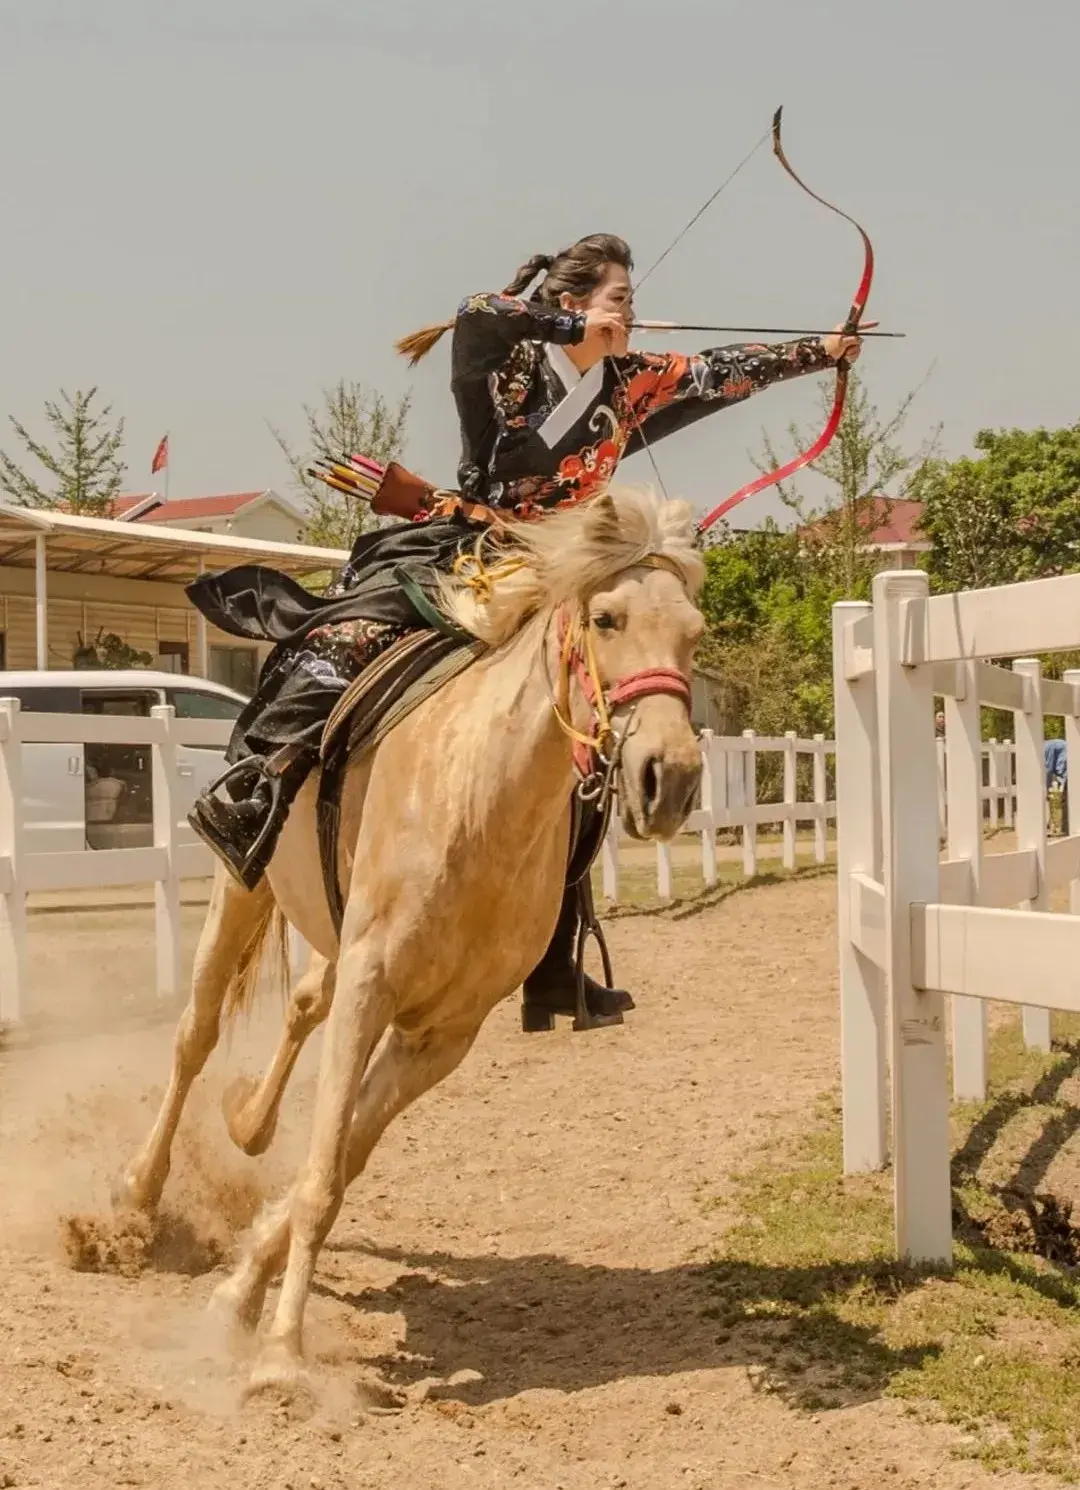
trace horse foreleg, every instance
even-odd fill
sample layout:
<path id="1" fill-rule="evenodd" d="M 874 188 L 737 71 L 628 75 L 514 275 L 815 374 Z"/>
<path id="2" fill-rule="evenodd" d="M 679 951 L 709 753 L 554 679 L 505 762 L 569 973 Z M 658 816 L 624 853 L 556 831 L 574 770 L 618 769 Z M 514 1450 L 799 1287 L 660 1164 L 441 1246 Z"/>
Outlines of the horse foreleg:
<path id="1" fill-rule="evenodd" d="M 305 1042 L 327 1016 L 333 999 L 336 971 L 334 964 L 313 951 L 310 965 L 299 982 L 290 1000 L 283 1032 L 269 1068 L 261 1081 L 248 1077 L 239 1077 L 231 1083 L 222 1100 L 227 1129 L 234 1143 L 250 1156 L 260 1155 L 267 1149 L 274 1135 L 286 1086 Z"/>
<path id="2" fill-rule="evenodd" d="M 275 1312 L 251 1378 L 252 1387 L 293 1382 L 302 1374 L 302 1331 L 304 1315 L 318 1255 L 338 1213 L 345 1192 L 345 1164 L 351 1120 L 359 1086 L 373 1050 L 388 1023 L 392 1005 L 381 962 L 369 936 L 360 936 L 345 948 L 339 958 L 337 984 L 324 1036 L 308 1156 L 290 1195 L 288 1257 Z"/>
<path id="3" fill-rule="evenodd" d="M 220 867 L 216 872 L 207 915 L 195 955 L 191 995 L 177 1027 L 170 1080 L 154 1125 L 143 1147 L 126 1170 L 114 1196 L 116 1203 L 150 1211 L 158 1204 L 169 1170 L 172 1145 L 189 1090 L 218 1042 L 222 1006 L 240 958 L 259 931 L 259 923 L 267 919 L 273 896 L 265 880 L 254 892 L 248 892 Z"/>
<path id="4" fill-rule="evenodd" d="M 392 1027 L 360 1084 L 345 1156 L 345 1187 L 352 1183 L 362 1172 L 374 1147 L 393 1119 L 452 1072 L 460 1064 L 475 1040 L 477 1028 L 429 1030 L 416 1037 Z M 257 1327 L 270 1281 L 284 1268 L 290 1245 L 290 1216 L 293 1197 L 291 1193 L 265 1210 L 254 1225 L 245 1253 L 233 1274 L 216 1290 L 211 1306 L 231 1325 L 251 1333 Z"/>

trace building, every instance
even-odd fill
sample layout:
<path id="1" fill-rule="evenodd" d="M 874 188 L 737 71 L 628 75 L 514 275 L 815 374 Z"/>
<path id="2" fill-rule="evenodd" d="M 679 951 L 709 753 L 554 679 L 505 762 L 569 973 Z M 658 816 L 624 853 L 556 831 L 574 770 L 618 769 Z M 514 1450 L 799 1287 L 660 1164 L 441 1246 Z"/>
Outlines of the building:
<path id="1" fill-rule="evenodd" d="M 891 499 L 881 496 L 871 496 L 858 504 L 859 518 L 865 546 L 880 557 L 879 569 L 912 569 L 918 567 L 920 557 L 930 551 L 932 545 L 919 528 L 924 504 L 910 499 Z M 800 529 L 800 534 L 809 537 L 821 533 L 829 523 L 836 521 L 837 508 L 824 517 Z"/>
<path id="2" fill-rule="evenodd" d="M 297 544 L 303 542 L 303 515 L 295 503 L 271 489 L 259 491 L 174 499 L 170 500 L 157 493 L 119 496 L 114 503 L 113 516 L 119 520 L 236 537 Z"/>
<path id="3" fill-rule="evenodd" d="M 198 575 L 244 564 L 263 564 L 280 570 L 303 582 L 338 570 L 349 557 L 344 551 L 155 524 L 145 520 L 103 519 L 0 504 L 0 668 L 71 668 L 77 651 L 113 634 L 156 668 L 208 677 L 246 693 L 252 692 L 261 660 L 269 648 L 216 631 L 191 605 L 183 591 Z"/>
<path id="4" fill-rule="evenodd" d="M 295 533 L 295 509 L 270 492 L 166 502 L 154 497 L 152 506 L 137 510 L 148 498 L 120 498 L 116 518 L 91 518 L 48 510 L 0 505 L 0 669 L 68 669 L 77 665 L 76 653 L 112 635 L 141 657 L 126 664 L 206 677 L 250 695 L 267 645 L 248 643 L 212 628 L 188 601 L 184 588 L 199 575 L 243 564 L 265 564 L 302 581 L 324 577 L 346 563 L 347 552 L 302 545 L 293 537 L 239 536 L 239 523 L 270 528 L 282 506 L 293 512 L 290 533 Z M 706 669 L 695 669 L 692 714 L 696 728 L 721 728 L 721 679 Z M 227 532 L 213 530 L 211 523 L 230 527 Z M 169 524 L 155 520 L 165 513 Z"/>

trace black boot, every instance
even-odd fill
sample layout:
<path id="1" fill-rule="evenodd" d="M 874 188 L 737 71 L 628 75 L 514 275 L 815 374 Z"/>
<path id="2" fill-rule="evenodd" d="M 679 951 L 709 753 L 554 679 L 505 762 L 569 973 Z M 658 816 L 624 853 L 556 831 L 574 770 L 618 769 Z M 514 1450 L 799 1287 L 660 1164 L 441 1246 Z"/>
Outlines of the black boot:
<path id="1" fill-rule="evenodd" d="M 525 981 L 523 989 L 522 1028 L 526 1032 L 543 1032 L 553 1028 L 556 1014 L 573 1017 L 578 1015 L 575 955 L 580 916 L 578 885 L 567 884 L 557 926 L 542 960 Z M 584 988 L 586 1011 L 591 1018 L 620 1022 L 623 1013 L 636 1007 L 628 991 L 608 987 L 584 973 Z"/>
<path id="2" fill-rule="evenodd" d="M 311 767 L 310 760 L 295 758 L 282 768 L 254 756 L 234 766 L 197 799 L 188 816 L 190 826 L 217 855 L 236 881 L 249 891 L 258 885 L 272 856 L 288 810 Z M 222 786 L 228 794 L 228 799 L 217 794 Z"/>

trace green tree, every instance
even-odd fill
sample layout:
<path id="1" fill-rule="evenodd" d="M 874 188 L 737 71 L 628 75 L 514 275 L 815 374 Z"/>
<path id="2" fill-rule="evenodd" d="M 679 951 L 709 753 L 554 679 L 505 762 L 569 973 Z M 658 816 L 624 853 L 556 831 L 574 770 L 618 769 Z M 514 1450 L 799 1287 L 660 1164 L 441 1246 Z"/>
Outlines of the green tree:
<path id="1" fill-rule="evenodd" d="M 831 606 L 841 598 L 859 598 L 869 591 L 869 565 L 852 589 L 842 584 L 819 546 L 769 522 L 760 531 L 730 536 L 705 552 L 706 576 L 700 603 L 708 626 L 698 660 L 721 677 L 721 706 L 725 731 L 736 732 L 748 727 L 772 736 L 794 728 L 802 734 L 831 731 L 833 719 L 831 680 Z"/>
<path id="2" fill-rule="evenodd" d="M 706 576 L 699 602 L 708 627 L 706 647 L 750 640 L 763 622 L 773 587 L 800 574 L 802 569 L 802 545 L 795 530 L 782 530 L 769 518 L 761 529 L 735 536 L 728 530 L 705 551 Z"/>
<path id="3" fill-rule="evenodd" d="M 990 586 L 1076 570 L 1080 557 L 1080 424 L 1060 429 L 980 431 L 973 442 L 979 456 L 929 463 L 914 482 L 914 492 L 924 503 L 922 526 L 933 545 L 928 567 L 935 587 L 945 590 Z"/>
<path id="4" fill-rule="evenodd" d="M 930 457 L 937 434 L 912 453 L 902 446 L 900 435 L 918 388 L 907 395 L 889 418 L 881 417 L 854 372 L 836 439 L 809 469 L 831 486 L 824 506 L 816 511 L 793 482 L 780 484 L 780 497 L 799 525 L 783 529 L 770 519 L 756 531 L 736 535 L 723 526 L 706 552 L 706 576 L 701 602 L 708 630 L 698 657 L 722 678 L 721 703 L 727 731 L 751 728 L 771 736 L 793 728 L 804 734 L 832 730 L 831 609 L 837 600 L 864 598 L 880 560 L 869 541 L 887 513 L 882 493 L 908 494 L 913 478 Z M 768 434 L 756 463 L 762 471 L 772 471 L 784 460 Z M 794 449 L 805 449 L 817 435 L 792 425 L 788 432 Z M 821 400 L 823 421 L 832 409 L 834 390 L 824 387 Z"/>
<path id="5" fill-rule="evenodd" d="M 322 390 L 322 403 L 316 408 L 305 405 L 306 437 L 302 448 L 294 447 L 278 430 L 270 429 L 289 466 L 293 487 L 302 501 L 306 515 L 305 539 L 316 545 L 348 549 L 362 532 L 378 524 L 366 504 L 335 491 L 308 475 L 308 468 L 315 458 L 338 460 L 360 453 L 384 464 L 401 457 L 411 397 L 407 394 L 393 406 L 381 394 L 356 382 L 340 379 L 333 387 Z"/>
<path id="6" fill-rule="evenodd" d="M 111 421 L 111 404 L 95 410 L 93 405 L 99 391 L 94 386 L 87 391 L 76 390 L 73 396 L 62 390 L 59 402 L 45 402 L 45 420 L 53 434 L 49 444 L 36 440 L 20 422 L 10 416 L 10 423 L 26 451 L 43 467 L 48 476 L 37 481 L 9 456 L 0 451 L 0 490 L 21 506 L 45 508 L 98 517 L 110 517 L 127 468 L 122 459 L 124 420 Z"/>
<path id="7" fill-rule="evenodd" d="M 837 434 L 821 456 L 805 468 L 832 485 L 822 510 L 812 509 L 798 487 L 787 481 L 777 484 L 778 495 L 805 528 L 812 524 L 822 563 L 830 569 L 838 583 L 852 595 L 865 578 L 868 564 L 867 537 L 887 516 L 888 493 L 893 500 L 909 495 L 910 487 L 937 447 L 940 426 L 914 451 L 906 450 L 899 439 L 912 407 L 926 379 L 904 396 L 889 417 L 883 419 L 856 371 L 849 373 L 848 393 Z M 777 468 L 784 460 L 766 432 L 762 452 L 754 462 L 763 473 Z M 813 442 L 818 430 L 806 431 L 793 422 L 787 429 L 793 451 L 805 449 Z M 832 411 L 834 388 L 823 384 L 819 398 L 823 419 Z"/>

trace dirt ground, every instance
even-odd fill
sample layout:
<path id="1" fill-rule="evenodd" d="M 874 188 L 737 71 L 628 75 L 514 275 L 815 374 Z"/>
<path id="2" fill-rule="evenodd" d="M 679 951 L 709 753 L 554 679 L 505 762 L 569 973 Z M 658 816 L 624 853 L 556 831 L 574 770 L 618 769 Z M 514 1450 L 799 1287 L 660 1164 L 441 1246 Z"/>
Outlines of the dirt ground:
<path id="1" fill-rule="evenodd" d="M 307 1339 L 317 1390 L 314 1402 L 241 1401 L 244 1364 L 231 1361 L 207 1328 L 203 1306 L 221 1270 L 197 1272 L 189 1254 L 137 1278 L 73 1271 L 64 1258 L 62 1216 L 107 1210 L 110 1181 L 143 1133 L 167 1067 L 173 1013 L 146 1002 L 153 975 L 152 919 L 145 909 L 33 918 L 33 971 L 40 995 L 28 1029 L 0 1053 L 0 1487 L 192 1487 L 227 1490 L 487 1490 L 514 1482 L 554 1490 L 743 1490 L 751 1487 L 1008 1486 L 1021 1482 L 955 1458 L 953 1430 L 923 1425 L 885 1399 L 809 1416 L 756 1389 L 755 1356 L 737 1332 L 719 1341 L 701 1266 L 723 1225 L 731 1174 L 772 1137 L 798 1132 L 838 1065 L 832 878 L 822 877 L 742 892 L 697 915 L 619 917 L 609 928 L 617 970 L 639 1001 L 623 1029 L 522 1037 L 515 1000 L 497 1009 L 466 1065 L 393 1127 L 351 1195 L 320 1264 Z M 268 1158 L 252 1163 L 230 1149 L 216 1108 L 226 1074 L 258 1065 L 277 1026 L 274 1008 L 215 1058 L 188 1116 L 167 1193 L 173 1209 L 227 1245 L 256 1202 L 282 1185 L 304 1142 L 316 1051 L 307 1052 L 288 1100 L 284 1130 Z M 201 911 L 186 913 L 193 941 Z"/>

